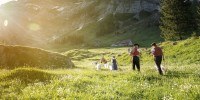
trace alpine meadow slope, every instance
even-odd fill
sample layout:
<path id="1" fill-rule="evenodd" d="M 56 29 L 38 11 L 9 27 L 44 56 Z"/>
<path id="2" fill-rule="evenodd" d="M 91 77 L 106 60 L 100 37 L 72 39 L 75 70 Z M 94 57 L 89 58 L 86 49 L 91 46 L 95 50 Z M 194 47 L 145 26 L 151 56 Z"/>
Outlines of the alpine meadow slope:
<path id="1" fill-rule="evenodd" d="M 81 100 L 95 99 L 99 100 L 106 99 L 119 99 L 121 100 L 138 99 L 144 100 L 149 99 L 157 100 L 164 99 L 172 99 L 181 100 L 185 99 L 190 100 L 198 100 L 200 97 L 200 68 L 199 55 L 200 49 L 198 49 L 200 42 L 200 38 L 193 38 L 182 41 L 172 42 L 169 41 L 162 43 L 161 46 L 164 50 L 165 58 L 165 62 L 164 66 L 165 70 L 165 75 L 163 76 L 158 75 L 158 73 L 155 68 L 152 56 L 149 55 L 149 49 L 142 49 L 141 64 L 141 73 L 135 72 L 132 71 L 131 64 L 129 61 L 130 57 L 127 52 L 127 48 L 106 48 L 92 49 L 72 50 L 63 53 L 69 56 L 75 64 L 77 68 L 65 70 L 44 70 L 28 68 L 20 68 L 13 70 L 0 70 L 4 74 L 0 76 L 0 89 L 4 90 L 0 92 L 0 98 L 3 99 L 64 99 L 68 100 L 73 99 L 83 99 Z M 116 55 L 117 59 L 119 63 L 119 71 L 109 71 L 109 69 L 104 68 L 100 71 L 96 71 L 95 67 L 92 63 L 93 61 L 97 61 L 103 54 L 108 61 L 112 55 Z M 38 74 L 33 77 L 34 74 Z"/>
<path id="2" fill-rule="evenodd" d="M 77 45 L 95 46 L 95 43 L 99 41 L 104 41 L 98 38 L 101 37 L 111 37 L 106 35 L 112 35 L 116 38 L 110 43 L 108 41 L 108 44 L 102 43 L 102 46 L 106 46 L 110 45 L 114 42 L 124 39 L 130 39 L 124 35 L 128 35 L 134 38 L 131 40 L 133 40 L 138 38 L 133 34 L 139 34 L 140 36 L 140 32 L 145 27 L 150 29 L 156 26 L 158 30 L 159 18 L 159 8 L 160 0 L 109 0 L 105 1 L 99 0 L 61 0 L 45 0 L 41 1 L 35 0 L 19 0 L 17 1 L 12 1 L 0 6 L 0 13 L 2 14 L 0 22 L 3 23 L 6 21 L 8 25 L 1 24 L 2 29 L 0 36 L 1 42 L 7 44 L 16 45 L 22 45 L 46 48 L 50 45 L 64 45 L 68 44 Z M 151 36 L 154 37 L 159 38 L 158 31 L 154 31 L 155 33 Z M 118 38 L 122 35 L 123 38 Z M 139 38 L 144 39 L 143 36 Z M 136 29 L 139 32 L 135 32 Z M 141 26 L 142 28 L 138 27 Z"/>
<path id="3" fill-rule="evenodd" d="M 186 40 L 175 41 L 174 39 L 168 41 L 162 38 L 162 29 L 159 29 L 161 12 L 161 0 L 14 0 L 0 6 L 0 95 L 0 100 L 199 100 L 200 96 L 200 42 L 199 31 L 194 31 L 182 39 Z M 132 65 L 132 57 L 129 52 L 132 45 L 121 47 L 115 47 L 113 44 L 128 40 L 132 44 L 138 43 L 140 46 L 141 55 L 139 55 L 141 68 L 140 72 L 133 70 Z M 164 75 L 159 75 L 154 61 L 154 57 L 151 53 L 151 43 L 155 42 L 162 48 L 165 58 L 162 62 L 162 68 Z M 114 71 L 102 64 L 100 60 L 103 56 L 107 61 L 110 68 L 112 56 L 115 56 L 119 70 Z M 185 0 L 194 4 L 198 0 Z M 166 31 L 166 34 L 171 33 Z M 100 71 L 98 68 L 100 64 Z M 183 2 L 184 0 L 178 0 Z"/>
<path id="4" fill-rule="evenodd" d="M 12 46 L 0 45 L 0 55 L 1 53 L 0 60 L 1 58 L 0 64 L 1 68 L 10 69 L 14 69 L 20 66 L 21 67 L 31 67 L 47 69 L 51 69 L 66 68 L 70 68 L 74 67 L 73 61 L 72 63 L 70 59 L 70 58 L 65 56 L 58 53 L 51 52 L 36 48 L 27 47 L 19 46 Z"/>

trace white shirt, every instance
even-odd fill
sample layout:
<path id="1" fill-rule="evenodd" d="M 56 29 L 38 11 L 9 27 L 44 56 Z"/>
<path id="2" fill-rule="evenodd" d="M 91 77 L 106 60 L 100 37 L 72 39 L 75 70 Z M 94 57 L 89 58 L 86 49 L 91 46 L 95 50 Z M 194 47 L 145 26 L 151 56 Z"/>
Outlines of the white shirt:
<path id="1" fill-rule="evenodd" d="M 128 53 L 131 53 L 134 49 L 133 48 L 129 48 L 128 51 Z M 142 51 L 138 48 L 137 51 L 140 52 Z"/>
<path id="2" fill-rule="evenodd" d="M 151 51 L 153 54 L 155 52 L 155 48 L 152 48 Z"/>

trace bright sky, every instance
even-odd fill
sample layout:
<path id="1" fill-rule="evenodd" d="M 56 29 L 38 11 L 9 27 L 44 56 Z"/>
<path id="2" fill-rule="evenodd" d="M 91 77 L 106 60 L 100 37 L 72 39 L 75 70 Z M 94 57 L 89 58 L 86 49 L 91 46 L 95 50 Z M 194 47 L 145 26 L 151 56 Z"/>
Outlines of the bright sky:
<path id="1" fill-rule="evenodd" d="M 0 0 L 0 5 L 7 3 L 11 1 L 19 1 L 17 0 Z"/>

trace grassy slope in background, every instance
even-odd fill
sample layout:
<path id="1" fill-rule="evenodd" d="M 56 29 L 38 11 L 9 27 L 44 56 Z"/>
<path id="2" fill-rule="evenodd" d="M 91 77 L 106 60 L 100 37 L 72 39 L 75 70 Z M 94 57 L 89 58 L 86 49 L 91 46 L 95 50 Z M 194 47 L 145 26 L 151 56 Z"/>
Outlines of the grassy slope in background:
<path id="1" fill-rule="evenodd" d="M 5 99 L 88 99 L 119 99 L 123 100 L 136 99 L 151 99 L 155 100 L 160 99 L 174 99 L 181 100 L 185 99 L 190 100 L 190 99 L 197 100 L 200 98 L 200 83 L 199 54 L 200 50 L 198 47 L 200 43 L 200 39 L 187 39 L 189 40 L 180 41 L 175 45 L 173 45 L 173 42 L 166 42 L 161 44 L 161 46 L 164 50 L 166 57 L 166 61 L 173 64 L 168 64 L 168 70 L 165 76 L 159 76 L 157 70 L 150 64 L 153 64 L 152 56 L 148 55 L 149 49 L 144 49 L 142 56 L 142 73 L 132 72 L 129 60 L 131 60 L 127 53 L 127 48 L 104 48 L 100 49 L 78 50 L 69 51 L 64 54 L 69 56 L 73 56 L 73 60 L 78 67 L 77 69 L 44 71 L 32 69 L 17 69 L 10 72 L 4 71 L 0 71 L 5 73 L 1 78 L 0 86 L 1 91 L 0 92 L 0 98 Z M 105 69 L 101 71 L 95 71 L 94 66 L 95 65 L 91 65 L 92 61 L 97 61 L 103 54 L 104 54 L 108 60 L 112 55 L 116 55 L 119 63 L 120 63 L 120 72 L 111 72 Z M 175 55 L 177 59 L 173 59 Z M 39 74 L 33 77 L 31 77 L 36 74 Z M 182 56 L 179 54 L 181 52 Z"/>
<path id="2" fill-rule="evenodd" d="M 0 55 L 1 53 L 0 60 L 0 66 L 5 68 L 9 68 L 12 69 L 21 66 L 27 66 L 41 68 L 46 68 L 44 69 L 51 68 L 69 68 L 73 67 L 73 63 L 71 62 L 70 58 L 60 54 L 46 51 L 41 49 L 35 48 L 26 47 L 16 46 L 10 46 L 0 45 Z"/>
<path id="3" fill-rule="evenodd" d="M 200 47 L 199 49 L 200 43 L 200 39 L 196 39 L 193 38 L 182 41 L 172 42 L 169 41 L 161 43 L 160 45 L 163 49 L 165 56 L 165 62 L 168 64 L 172 63 L 173 64 L 200 64 Z M 108 48 L 90 49 L 83 49 L 71 50 L 64 53 L 64 54 L 70 56 L 68 57 L 72 57 L 73 60 L 81 60 L 88 59 L 92 62 L 93 61 L 99 61 L 99 59 L 103 56 L 110 61 L 110 58 L 111 60 L 112 56 L 116 56 L 118 60 L 119 64 L 124 65 L 129 65 L 130 63 L 131 58 L 128 53 L 127 51 L 128 47 L 124 47 L 126 48 Z M 147 48 L 142 48 L 141 63 L 144 64 L 154 63 L 152 55 L 149 54 L 150 50 L 150 48 L 146 49 Z"/>
<path id="4" fill-rule="evenodd" d="M 163 46 L 165 51 L 166 59 L 173 63 L 186 64 L 200 64 L 200 39 L 198 39 L 190 38 L 192 39 L 188 39 L 184 41 L 178 41 L 176 45 L 173 45 L 173 42 L 166 42 L 161 45 Z"/>
<path id="5" fill-rule="evenodd" d="M 200 64 L 200 47 L 199 49 L 200 43 L 200 39 L 196 39 L 193 38 L 182 41 L 173 42 L 167 41 L 169 42 L 164 42 L 160 45 L 164 52 L 165 58 L 165 62 L 167 62 L 169 64 L 180 64 L 180 65 L 184 64 L 188 65 L 195 64 Z M 141 59 L 142 63 L 148 63 L 152 62 L 153 58 L 149 53 L 150 49 L 142 49 L 142 54 Z M 119 60 L 122 60 L 122 62 L 128 63 L 126 59 L 123 58 L 127 57 L 128 59 L 128 54 L 125 54 L 121 57 L 119 57 Z"/>

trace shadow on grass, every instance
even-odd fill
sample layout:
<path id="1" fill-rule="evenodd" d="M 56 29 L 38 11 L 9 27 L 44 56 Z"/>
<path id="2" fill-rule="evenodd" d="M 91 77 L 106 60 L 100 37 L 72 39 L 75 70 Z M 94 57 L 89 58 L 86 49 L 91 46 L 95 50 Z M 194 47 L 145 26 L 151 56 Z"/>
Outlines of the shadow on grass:
<path id="1" fill-rule="evenodd" d="M 172 77 L 179 78 L 187 78 L 192 75 L 194 74 L 192 73 L 180 71 L 168 71 L 166 75 L 163 75 L 169 78 L 174 78 Z"/>
<path id="2" fill-rule="evenodd" d="M 198 77 L 199 79 L 200 75 L 192 73 L 192 72 L 177 71 L 168 71 L 164 76 L 164 77 L 169 78 L 189 78 L 190 76 L 197 77 Z M 150 81 L 157 81 L 162 80 L 162 76 L 161 75 L 159 76 L 145 76 L 145 80 Z"/>
<path id="3" fill-rule="evenodd" d="M 70 69 L 79 69 L 84 70 L 88 70 L 90 68 L 84 67 L 75 66 L 76 67 Z"/>
<path id="4" fill-rule="evenodd" d="M 144 78 L 148 81 L 160 81 L 162 78 L 161 77 L 153 76 L 147 76 Z"/>

